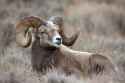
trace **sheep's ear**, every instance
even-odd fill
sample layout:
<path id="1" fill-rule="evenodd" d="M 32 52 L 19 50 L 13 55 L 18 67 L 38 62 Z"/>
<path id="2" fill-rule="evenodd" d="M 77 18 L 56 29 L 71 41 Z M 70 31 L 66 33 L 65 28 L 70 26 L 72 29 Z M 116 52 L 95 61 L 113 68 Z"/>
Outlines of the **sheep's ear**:
<path id="1" fill-rule="evenodd" d="M 109 72 L 111 70 L 112 72 L 113 68 L 114 68 L 112 63 L 110 59 L 109 61 L 109 58 L 105 56 L 103 56 L 99 54 L 96 54 L 92 55 L 89 59 L 89 63 L 90 67 L 88 73 L 91 74 L 97 74 L 95 75 L 101 74 L 105 72 Z"/>

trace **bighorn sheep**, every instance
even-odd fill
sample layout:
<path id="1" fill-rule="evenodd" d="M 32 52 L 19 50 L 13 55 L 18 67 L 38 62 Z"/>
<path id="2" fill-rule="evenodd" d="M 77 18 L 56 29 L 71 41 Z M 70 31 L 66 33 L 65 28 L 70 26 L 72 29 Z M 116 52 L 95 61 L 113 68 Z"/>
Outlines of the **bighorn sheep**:
<path id="1" fill-rule="evenodd" d="M 99 54 L 93 53 L 84 52 L 74 51 L 67 47 L 73 45 L 76 40 L 78 37 L 78 33 L 75 33 L 71 38 L 67 38 L 64 33 L 63 26 L 63 19 L 60 17 L 52 17 L 48 20 L 46 21 L 42 20 L 37 17 L 36 17 L 30 16 L 32 17 L 27 17 L 23 19 L 20 21 L 19 22 L 16 27 L 16 40 L 19 45 L 26 48 L 27 47 L 31 45 L 32 45 L 31 49 L 32 55 L 32 61 L 31 59 L 33 69 L 39 72 L 44 72 L 49 69 L 55 68 L 56 69 L 60 69 L 65 73 L 68 75 L 75 73 L 77 74 L 81 74 L 84 76 L 86 76 L 94 74 L 98 74 L 102 72 L 113 68 L 112 64 L 108 58 Z"/>

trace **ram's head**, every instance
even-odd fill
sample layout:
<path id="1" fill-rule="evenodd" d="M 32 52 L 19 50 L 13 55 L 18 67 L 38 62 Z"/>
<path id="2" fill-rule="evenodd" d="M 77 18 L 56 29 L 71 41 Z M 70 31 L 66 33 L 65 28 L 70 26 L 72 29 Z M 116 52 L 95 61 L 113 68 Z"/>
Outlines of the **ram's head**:
<path id="1" fill-rule="evenodd" d="M 65 46 L 69 46 L 73 45 L 76 40 L 78 36 L 78 33 L 76 33 L 69 38 L 67 37 L 66 36 L 64 33 L 63 21 L 62 17 L 55 16 L 48 18 L 50 19 L 46 21 L 39 18 L 38 17 L 30 16 L 31 17 L 26 17 L 18 22 L 16 26 L 16 41 L 19 45 L 23 47 L 27 47 L 31 45 L 33 43 L 31 42 L 37 41 L 39 42 L 41 46 L 51 46 L 58 47 L 62 44 L 67 45 Z"/>

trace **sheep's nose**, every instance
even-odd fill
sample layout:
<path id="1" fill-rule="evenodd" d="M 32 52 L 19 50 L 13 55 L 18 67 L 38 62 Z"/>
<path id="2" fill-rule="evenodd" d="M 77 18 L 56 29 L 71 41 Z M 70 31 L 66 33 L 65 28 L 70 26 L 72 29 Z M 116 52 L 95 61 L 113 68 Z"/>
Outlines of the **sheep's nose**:
<path id="1" fill-rule="evenodd" d="M 62 42 L 62 38 L 61 37 L 57 37 L 56 40 L 57 41 L 56 44 L 60 45 Z"/>
<path id="2" fill-rule="evenodd" d="M 61 38 L 59 37 L 56 38 L 57 41 L 61 41 Z"/>

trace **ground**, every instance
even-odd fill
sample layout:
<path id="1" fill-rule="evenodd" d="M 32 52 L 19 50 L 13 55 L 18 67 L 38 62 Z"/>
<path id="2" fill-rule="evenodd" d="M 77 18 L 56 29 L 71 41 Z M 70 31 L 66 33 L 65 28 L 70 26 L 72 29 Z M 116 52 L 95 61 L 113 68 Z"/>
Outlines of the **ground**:
<path id="1" fill-rule="evenodd" d="M 29 16 L 38 16 L 42 18 L 42 19 L 46 19 L 51 16 L 58 15 L 63 17 L 64 19 L 64 26 L 66 30 L 67 36 L 69 36 L 75 32 L 76 30 L 80 30 L 80 35 L 78 39 L 72 49 L 83 51 L 93 52 L 102 54 L 110 58 L 115 65 L 117 66 L 118 70 L 118 83 L 124 83 L 125 79 L 125 55 L 125 5 L 125 1 L 123 0 L 0 0 L 0 74 L 0 82 L 5 83 L 4 81 L 7 80 L 8 83 L 13 80 L 13 82 L 11 83 L 18 83 L 18 79 L 20 83 L 39 83 L 42 81 L 44 83 L 43 80 L 45 78 L 49 78 L 49 76 L 41 77 L 40 77 L 33 72 L 31 67 L 30 60 L 30 49 L 28 48 L 22 48 L 18 46 L 15 42 L 15 25 L 17 21 L 24 17 Z M 80 80 L 75 80 L 77 81 L 73 82 L 70 80 L 72 78 L 66 78 L 71 81 L 65 82 L 68 83 L 76 83 L 76 82 L 80 83 Z M 62 76 L 61 78 L 55 78 L 60 80 L 61 79 L 66 77 Z M 86 83 L 88 82 L 90 83 L 91 81 L 84 82 Z M 56 83 L 61 83 L 60 81 Z M 9 79 L 4 79 L 7 78 Z"/>

